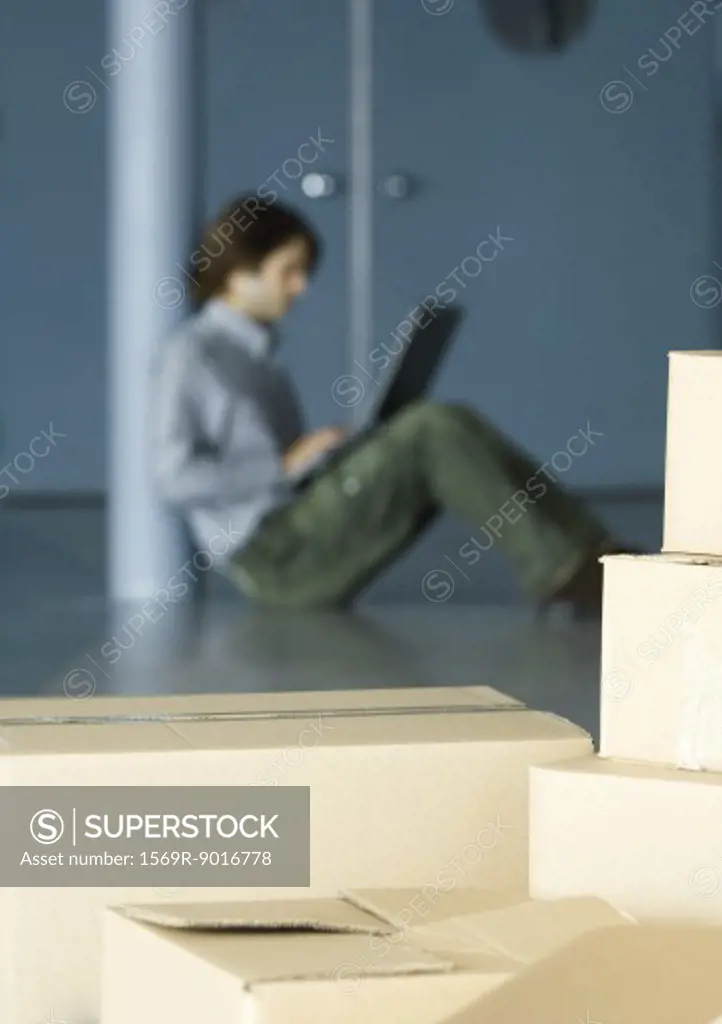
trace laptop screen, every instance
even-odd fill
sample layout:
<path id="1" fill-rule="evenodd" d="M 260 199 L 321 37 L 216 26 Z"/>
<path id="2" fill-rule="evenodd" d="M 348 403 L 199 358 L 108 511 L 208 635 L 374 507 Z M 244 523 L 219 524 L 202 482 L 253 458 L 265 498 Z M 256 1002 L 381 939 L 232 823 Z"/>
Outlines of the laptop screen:
<path id="1" fill-rule="evenodd" d="M 387 421 L 403 408 L 419 399 L 427 393 L 464 315 L 462 306 L 447 306 L 433 312 L 431 321 L 423 326 L 415 326 L 403 350 L 396 358 L 387 372 L 387 379 L 378 401 L 370 412 L 369 423 L 378 423 Z"/>

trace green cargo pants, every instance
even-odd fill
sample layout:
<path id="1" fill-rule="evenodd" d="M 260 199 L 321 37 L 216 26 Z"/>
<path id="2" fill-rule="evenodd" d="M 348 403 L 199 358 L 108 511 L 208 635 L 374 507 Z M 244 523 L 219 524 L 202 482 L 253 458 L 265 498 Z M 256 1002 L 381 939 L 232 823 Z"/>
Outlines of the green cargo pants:
<path id="1" fill-rule="evenodd" d="M 265 518 L 249 543 L 235 555 L 226 572 L 243 591 L 263 605 L 301 609 L 333 609 L 348 606 L 361 590 L 402 552 L 440 512 L 449 511 L 467 519 L 471 530 L 469 541 L 452 555 L 471 566 L 497 544 L 515 563 L 528 594 L 541 599 L 557 590 L 592 552 L 603 550 L 610 537 L 582 502 L 557 485 L 554 470 L 541 467 L 479 415 L 465 406 L 427 401 L 408 407 L 295 497 Z"/>

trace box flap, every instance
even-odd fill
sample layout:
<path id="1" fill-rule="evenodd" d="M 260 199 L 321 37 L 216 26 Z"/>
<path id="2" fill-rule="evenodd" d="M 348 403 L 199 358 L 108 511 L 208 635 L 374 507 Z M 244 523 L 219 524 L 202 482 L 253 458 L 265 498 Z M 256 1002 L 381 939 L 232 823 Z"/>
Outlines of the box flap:
<path id="1" fill-rule="evenodd" d="M 123 905 L 115 908 L 129 918 L 168 928 L 191 930 L 253 932 L 257 931 L 294 932 L 302 931 L 344 933 L 393 934 L 396 930 L 392 924 L 341 899 L 301 899 L 297 900 L 260 900 L 211 903 L 189 903 L 133 905 Z"/>
<path id="2" fill-rule="evenodd" d="M 373 889 L 356 889 L 341 892 L 341 897 L 349 903 L 403 930 L 416 926 L 428 925 L 450 919 L 507 906 L 529 898 L 526 887 L 499 890 L 480 887 L 463 887 L 457 886 L 445 892 L 434 886 L 430 885 L 423 888 Z"/>
<path id="3" fill-rule="evenodd" d="M 435 892 L 433 902 L 418 890 L 356 890 L 343 894 L 349 903 L 382 918 L 406 933 L 406 940 L 433 952 L 457 959 L 461 957 L 467 966 L 477 957 L 498 957 L 524 964 L 532 963 L 590 930 L 632 922 L 631 918 L 595 896 L 544 901 L 531 899 L 524 889 L 494 890 L 479 888 L 455 888 L 446 894 Z"/>
<path id="4" fill-rule="evenodd" d="M 603 900 L 591 896 L 547 901 L 529 899 L 486 911 L 467 914 L 411 929 L 408 938 L 428 950 L 449 956 L 458 951 L 467 957 L 472 954 L 495 955 L 511 959 L 521 964 L 531 964 L 572 942 L 588 932 L 607 927 L 634 923 L 632 918 L 619 912 Z"/>
<path id="5" fill-rule="evenodd" d="M 339 900 L 264 901 L 216 906 L 188 905 L 117 906 L 108 911 L 134 920 L 139 927 L 151 929 L 169 941 L 230 974 L 246 987 L 295 980 L 327 980 L 347 983 L 353 978 L 416 974 L 451 973 L 454 963 L 411 944 L 387 941 L 388 925 Z"/>
<path id="6" fill-rule="evenodd" d="M 521 966 L 538 961 L 579 938 L 583 933 L 627 922 L 627 918 L 596 897 L 532 902 L 518 890 L 504 892 L 480 889 L 451 890 L 446 908 L 441 899 L 433 911 L 432 923 L 410 926 L 404 911 L 418 894 L 411 890 L 360 890 L 340 899 L 275 900 L 246 902 L 128 905 L 113 908 L 113 912 L 164 933 L 166 938 L 233 974 L 247 985 L 304 978 L 337 978 L 341 969 L 346 977 L 462 971 L 514 974 Z"/>

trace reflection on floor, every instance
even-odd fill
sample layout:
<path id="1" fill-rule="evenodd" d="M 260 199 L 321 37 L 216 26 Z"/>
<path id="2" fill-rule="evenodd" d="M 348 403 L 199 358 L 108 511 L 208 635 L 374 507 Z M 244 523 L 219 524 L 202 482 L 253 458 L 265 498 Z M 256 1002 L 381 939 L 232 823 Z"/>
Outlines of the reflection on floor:
<path id="1" fill-rule="evenodd" d="M 0 592 L 0 695 L 55 693 L 81 700 L 95 693 L 207 692 L 487 684 L 577 721 L 597 736 L 599 628 L 595 623 L 541 622 L 520 598 L 507 564 L 496 549 L 470 570 L 454 555 L 469 536 L 468 529 L 445 521 L 366 595 L 355 612 L 347 615 L 272 613 L 253 609 L 211 572 L 203 601 L 142 613 L 137 608 L 107 605 L 103 597 L 103 514 L 96 510 L 7 510 L 0 516 L 5 585 Z M 597 510 L 627 541 L 659 549 L 660 497 L 652 495 L 643 500 L 602 499 Z"/>

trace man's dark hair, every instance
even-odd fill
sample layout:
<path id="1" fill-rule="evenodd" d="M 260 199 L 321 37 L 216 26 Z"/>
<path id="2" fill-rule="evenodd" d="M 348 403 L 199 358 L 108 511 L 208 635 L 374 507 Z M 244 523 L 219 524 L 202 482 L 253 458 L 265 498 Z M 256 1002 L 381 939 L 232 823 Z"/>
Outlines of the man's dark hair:
<path id="1" fill-rule="evenodd" d="M 322 242 L 313 227 L 292 207 L 280 201 L 269 203 L 260 199 L 254 194 L 245 194 L 229 202 L 205 229 L 199 247 L 191 254 L 189 274 L 195 285 L 192 298 L 199 307 L 223 289 L 230 273 L 237 269 L 257 269 L 267 256 L 293 239 L 301 238 L 306 242 L 309 253 L 309 271 L 315 270 L 321 256 Z"/>

